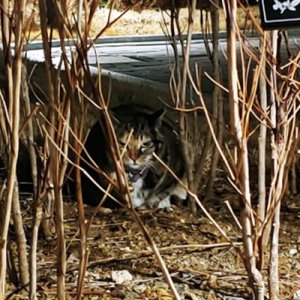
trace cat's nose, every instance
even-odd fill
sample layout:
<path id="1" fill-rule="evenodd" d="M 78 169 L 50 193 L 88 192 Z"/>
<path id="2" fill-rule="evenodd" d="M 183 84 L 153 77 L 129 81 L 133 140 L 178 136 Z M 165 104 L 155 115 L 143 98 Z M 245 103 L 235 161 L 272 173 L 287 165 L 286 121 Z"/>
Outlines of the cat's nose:
<path id="1" fill-rule="evenodd" d="M 136 157 L 130 157 L 131 160 L 135 165 L 138 158 Z"/>
<path id="2" fill-rule="evenodd" d="M 129 151 L 129 158 L 135 163 L 136 162 L 138 158 L 138 154 L 137 151 L 135 151 L 131 149 Z"/>

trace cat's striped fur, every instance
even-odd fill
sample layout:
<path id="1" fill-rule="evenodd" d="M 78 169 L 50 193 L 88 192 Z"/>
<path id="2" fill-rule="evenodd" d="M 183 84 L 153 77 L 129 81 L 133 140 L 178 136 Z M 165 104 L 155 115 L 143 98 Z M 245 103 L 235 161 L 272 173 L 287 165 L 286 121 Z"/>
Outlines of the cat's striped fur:
<path id="1" fill-rule="evenodd" d="M 122 160 L 127 176 L 128 181 L 132 188 L 131 196 L 133 203 L 136 208 L 156 208 L 170 210 L 170 199 L 173 195 L 181 199 L 186 199 L 186 193 L 184 189 L 178 185 L 172 176 L 153 156 L 154 151 L 179 177 L 183 176 L 184 167 L 178 139 L 171 125 L 164 121 L 164 111 L 162 110 L 152 113 L 146 113 L 132 107 L 122 107 L 115 110 L 115 130 L 120 150 L 123 153 Z M 87 141 L 86 146 L 89 153 L 99 166 L 103 170 L 113 177 L 113 168 L 109 153 L 105 146 L 105 138 L 98 124 L 92 130 Z M 95 195 L 91 195 L 91 191 L 90 182 L 88 189 L 83 187 L 88 183 L 88 179 L 82 176 L 84 199 L 93 204 L 99 202 L 101 196 L 98 191 Z M 92 174 L 100 184 L 105 185 L 105 181 L 98 175 Z M 85 199 L 88 197 L 94 197 L 99 194 L 96 199 Z"/>

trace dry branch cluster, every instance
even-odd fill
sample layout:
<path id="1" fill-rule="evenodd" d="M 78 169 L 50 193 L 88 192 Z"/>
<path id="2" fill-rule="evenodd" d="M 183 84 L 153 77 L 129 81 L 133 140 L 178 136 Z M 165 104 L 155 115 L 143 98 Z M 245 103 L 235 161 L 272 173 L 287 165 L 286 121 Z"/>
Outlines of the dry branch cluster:
<path id="1" fill-rule="evenodd" d="M 186 180 L 177 179 L 179 183 L 187 189 L 189 196 L 189 207 L 195 216 L 199 211 L 210 221 L 227 243 L 231 245 L 243 262 L 247 272 L 251 298 L 261 300 L 268 295 L 271 300 L 280 299 L 279 259 L 278 254 L 281 204 L 289 185 L 289 169 L 295 166 L 298 143 L 299 73 L 300 54 L 290 51 L 289 40 L 284 32 L 264 32 L 253 15 L 244 8 L 259 39 L 258 52 L 246 34 L 236 26 L 237 0 L 226 1 L 227 30 L 228 86 L 222 80 L 220 60 L 221 54 L 218 41 L 219 1 L 215 0 L 209 13 L 211 25 L 203 26 L 203 34 L 214 39 L 204 41 L 213 66 L 213 74 L 205 74 L 214 84 L 210 110 L 202 95 L 201 86 L 202 79 L 201 66 L 191 64 L 190 54 L 194 29 L 194 19 L 197 8 L 207 1 L 185 1 L 174 7 L 167 1 L 157 1 L 156 6 L 172 9 L 170 28 L 165 28 L 166 39 L 172 45 L 174 54 L 170 72 L 170 93 L 173 107 L 179 114 L 179 134 L 186 167 Z M 0 5 L 1 17 L 1 36 L 4 55 L 5 87 L 0 92 L 0 128 L 7 164 L 5 183 L 6 192 L 1 194 L 2 217 L 0 221 L 0 300 L 5 300 L 7 276 L 12 274 L 6 262 L 15 262 L 7 254 L 11 217 L 17 236 L 18 264 L 16 287 L 28 287 L 30 300 L 38 299 L 38 250 L 41 226 L 45 236 L 50 237 L 55 233 L 57 299 L 66 299 L 67 244 L 65 234 L 65 216 L 63 198 L 63 187 L 72 168 L 78 216 L 78 231 L 80 244 L 76 290 L 76 299 L 80 299 L 85 283 L 85 276 L 89 258 L 88 235 L 94 216 L 87 219 L 82 197 L 80 172 L 85 172 L 80 165 L 81 154 L 84 150 L 85 126 L 88 105 L 99 111 L 111 153 L 116 176 L 105 193 L 105 198 L 113 185 L 127 197 L 127 211 L 132 215 L 148 245 L 152 250 L 175 299 L 180 299 L 180 295 L 156 244 L 144 224 L 142 219 L 132 206 L 130 198 L 130 190 L 122 164 L 121 154 L 112 124 L 109 108 L 109 96 L 112 91 L 105 93 L 102 84 L 100 61 L 97 66 L 99 73 L 96 77 L 90 72 L 88 52 L 96 41 L 109 27 L 120 19 L 126 11 L 113 20 L 110 14 L 106 24 L 97 34 L 95 38 L 90 37 L 91 26 L 99 1 L 79 1 L 75 29 L 67 16 L 67 7 L 72 1 L 53 1 L 51 7 L 43 0 L 37 0 L 45 61 L 45 72 L 47 79 L 47 93 L 41 93 L 46 100 L 35 106 L 30 102 L 30 94 L 36 92 L 32 87 L 24 66 L 23 49 L 26 39 L 26 27 L 24 23 L 25 6 L 32 1 L 2 0 Z M 214 197 L 214 184 L 220 166 L 226 167 L 229 181 L 239 197 L 240 219 L 231 211 L 242 237 L 242 248 L 211 215 L 198 195 L 203 183 L 203 171 L 208 155 L 212 156 L 206 194 L 208 200 Z M 24 229 L 18 189 L 17 166 L 20 136 L 29 150 L 33 186 L 32 223 L 29 243 Z M 52 32 L 49 28 L 49 13 L 57 27 L 61 52 L 61 63 L 56 67 L 52 60 Z M 258 144 L 258 182 L 253 184 L 253 174 L 250 169 L 250 154 L 252 140 Z M 224 97 L 230 99 L 230 129 L 227 133 L 233 146 L 229 147 L 225 142 Z M 209 130 L 206 134 L 204 147 L 200 147 L 200 116 L 205 117 Z M 183 29 L 179 21 L 181 5 L 189 5 L 188 25 Z M 146 7 L 155 5 L 152 1 L 133 2 L 121 1 L 127 7 Z M 74 34 L 74 47 L 68 56 L 66 38 Z M 37 144 L 34 133 L 34 125 L 38 123 L 42 142 Z M 287 49 L 286 62 L 281 64 L 282 49 Z M 155 157 L 171 174 L 173 170 L 156 156 Z M 20 118 L 20 107 L 24 107 L 25 119 Z M 255 205 L 253 197 L 256 193 L 260 197 Z M 272 157 L 272 164 L 268 165 L 267 156 Z M 268 291 L 265 282 L 269 285 Z"/>

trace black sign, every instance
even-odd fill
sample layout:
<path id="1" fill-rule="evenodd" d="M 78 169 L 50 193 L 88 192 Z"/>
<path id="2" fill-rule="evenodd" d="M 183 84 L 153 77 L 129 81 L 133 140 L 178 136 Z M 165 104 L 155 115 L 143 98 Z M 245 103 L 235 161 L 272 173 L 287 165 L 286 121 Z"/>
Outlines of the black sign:
<path id="1" fill-rule="evenodd" d="M 286 27 L 295 26 L 300 26 L 300 0 L 260 0 L 260 5 L 262 25 L 265 28 L 274 28 L 272 29 L 278 28 L 278 29 Z"/>

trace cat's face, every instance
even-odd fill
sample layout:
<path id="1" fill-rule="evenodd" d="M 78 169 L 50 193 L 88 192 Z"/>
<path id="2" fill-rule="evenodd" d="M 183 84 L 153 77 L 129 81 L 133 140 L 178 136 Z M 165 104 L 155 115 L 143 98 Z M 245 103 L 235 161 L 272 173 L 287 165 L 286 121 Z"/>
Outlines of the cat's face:
<path id="1" fill-rule="evenodd" d="M 122 159 L 125 168 L 128 173 L 133 173 L 147 169 L 151 167 L 153 160 L 153 154 L 160 146 L 161 142 L 158 136 L 159 129 L 163 112 L 164 111 L 159 111 L 151 115 L 142 114 L 136 115 L 130 120 L 124 122 L 120 121 L 117 130 L 116 130 L 118 142 L 120 149 L 123 154 Z"/>
<path id="2" fill-rule="evenodd" d="M 138 134 L 133 131 L 129 130 L 124 132 L 118 139 L 118 144 L 119 142 L 120 149 L 123 154 L 122 160 L 125 168 L 134 169 L 142 169 L 146 167 L 150 167 L 150 166 L 155 148 L 156 148 L 154 138 L 150 135 L 146 133 Z"/>

